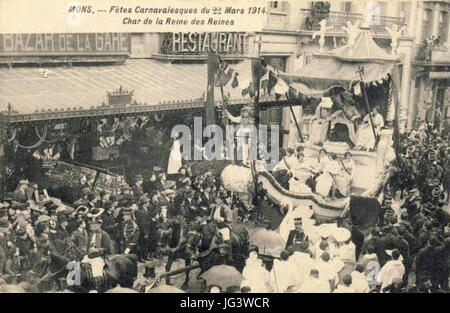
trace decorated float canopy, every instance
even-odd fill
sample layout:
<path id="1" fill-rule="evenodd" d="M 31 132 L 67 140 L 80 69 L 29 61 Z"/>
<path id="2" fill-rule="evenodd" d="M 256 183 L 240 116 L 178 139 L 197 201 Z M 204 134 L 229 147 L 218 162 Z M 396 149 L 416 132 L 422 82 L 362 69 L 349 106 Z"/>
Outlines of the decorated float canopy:
<path id="1" fill-rule="evenodd" d="M 360 66 L 364 71 L 362 79 L 364 83 L 377 82 L 388 77 L 388 74 L 392 75 L 395 66 L 399 61 L 399 57 L 390 55 L 377 45 L 371 36 L 367 28 L 361 27 L 353 42 L 355 43 L 348 43 L 329 52 L 318 53 L 314 54 L 311 62 L 297 72 L 280 75 L 302 94 L 318 94 L 336 86 L 340 86 L 347 88 L 352 84 L 361 80 L 360 73 Z"/>

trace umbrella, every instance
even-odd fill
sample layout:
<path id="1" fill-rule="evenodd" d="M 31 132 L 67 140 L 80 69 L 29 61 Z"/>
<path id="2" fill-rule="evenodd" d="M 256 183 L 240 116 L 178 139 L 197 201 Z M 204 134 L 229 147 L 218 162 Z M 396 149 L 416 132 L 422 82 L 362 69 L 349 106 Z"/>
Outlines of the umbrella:
<path id="1" fill-rule="evenodd" d="M 241 282 L 242 282 L 243 278 L 242 274 L 235 268 L 231 266 L 225 265 L 218 265 L 214 266 L 207 271 L 201 275 L 201 278 L 205 279 L 208 285 L 213 286 L 219 286 L 224 290 L 232 286 L 240 286 Z"/>
<path id="2" fill-rule="evenodd" d="M 273 231 L 263 228 L 259 228 L 250 235 L 250 243 L 258 247 L 259 251 L 259 254 L 268 256 L 279 257 L 281 253 L 285 248 L 286 243 L 282 237 L 277 233 Z"/>
<path id="3" fill-rule="evenodd" d="M 138 293 L 137 291 L 129 288 L 124 288 L 119 286 L 112 289 L 107 290 L 105 293 Z"/>
<path id="4" fill-rule="evenodd" d="M 184 293 L 186 292 L 174 286 L 168 285 L 161 285 L 156 287 L 145 291 L 145 293 Z"/>

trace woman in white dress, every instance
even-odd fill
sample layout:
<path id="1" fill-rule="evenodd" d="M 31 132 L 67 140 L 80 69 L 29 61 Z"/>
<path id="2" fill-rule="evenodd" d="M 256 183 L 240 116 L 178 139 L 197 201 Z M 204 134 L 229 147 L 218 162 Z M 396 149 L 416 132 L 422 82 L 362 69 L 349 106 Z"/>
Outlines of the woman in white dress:
<path id="1" fill-rule="evenodd" d="M 335 178 L 336 187 L 341 194 L 345 197 L 349 196 L 352 181 L 355 170 L 355 162 L 352 157 L 351 153 L 347 151 L 345 154 L 343 159 L 339 161 L 341 168 L 340 172 Z"/>
<path id="2" fill-rule="evenodd" d="M 306 181 L 311 178 L 312 174 L 311 168 L 304 160 L 304 155 L 305 154 L 301 153 L 297 155 L 297 159 L 294 163 L 291 170 L 292 174 L 292 178 L 289 181 L 289 190 L 294 192 L 301 193 L 310 193 L 311 189 L 306 185 Z"/>
<path id="3" fill-rule="evenodd" d="M 323 168 L 323 172 L 316 180 L 316 192 L 323 197 L 327 198 L 334 183 L 334 177 L 338 174 L 340 170 L 340 166 L 337 160 L 337 156 L 334 154 L 330 154 L 329 162 L 327 162 Z"/>
<path id="4" fill-rule="evenodd" d="M 169 175 L 173 174 L 177 174 L 182 166 L 182 162 L 181 147 L 178 137 L 174 137 L 174 141 L 172 145 L 169 157 L 167 170 L 167 174 Z"/>
<path id="5" fill-rule="evenodd" d="M 331 113 L 332 102 L 330 98 L 321 98 L 321 102 L 319 104 L 316 108 L 314 117 L 310 120 L 310 131 L 309 129 L 310 137 L 310 142 L 313 144 L 322 144 L 325 142 L 328 130 L 329 125 L 329 121 L 327 119 Z"/>

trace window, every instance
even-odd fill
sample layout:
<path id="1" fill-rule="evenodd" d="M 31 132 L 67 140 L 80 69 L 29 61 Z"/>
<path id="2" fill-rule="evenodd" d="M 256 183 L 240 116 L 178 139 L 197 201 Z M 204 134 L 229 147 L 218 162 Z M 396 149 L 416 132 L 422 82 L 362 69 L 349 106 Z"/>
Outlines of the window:
<path id="1" fill-rule="evenodd" d="M 432 36 L 432 19 L 433 11 L 430 9 L 425 9 L 423 13 L 423 33 L 422 38 L 424 39 L 428 38 Z"/>
<path id="2" fill-rule="evenodd" d="M 269 3 L 269 7 L 272 8 L 277 9 L 278 7 L 278 3 L 280 2 L 276 1 L 270 1 Z"/>
<path id="3" fill-rule="evenodd" d="M 283 12 L 285 11 L 287 6 L 285 5 L 285 1 L 270 1 L 269 4 L 270 11 L 275 12 Z"/>
<path id="4" fill-rule="evenodd" d="M 353 12 L 352 11 L 352 2 L 344 2 L 344 4 L 343 11 L 347 13 Z"/>
<path id="5" fill-rule="evenodd" d="M 447 42 L 448 24 L 448 12 L 444 11 L 442 11 L 440 12 L 439 21 L 439 32 L 440 42 L 441 44 Z"/>

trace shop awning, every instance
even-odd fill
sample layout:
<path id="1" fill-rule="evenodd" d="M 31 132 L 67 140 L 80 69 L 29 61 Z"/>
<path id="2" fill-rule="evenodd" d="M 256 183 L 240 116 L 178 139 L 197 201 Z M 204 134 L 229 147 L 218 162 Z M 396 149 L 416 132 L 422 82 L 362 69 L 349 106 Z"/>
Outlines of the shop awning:
<path id="1" fill-rule="evenodd" d="M 151 59 L 131 59 L 122 65 L 80 66 L 71 67 L 24 68 L 0 69 L 0 111 L 7 112 L 9 103 L 18 116 L 27 115 L 22 121 L 40 120 L 34 116 L 46 112 L 44 119 L 58 118 L 62 116 L 61 112 L 74 111 L 74 117 L 93 115 L 102 115 L 103 111 L 111 110 L 110 106 L 105 108 L 102 104 L 107 104 L 107 92 L 112 92 L 121 87 L 128 90 L 134 90 L 133 98 L 140 104 L 132 108 L 113 108 L 113 112 L 123 113 L 144 112 L 151 110 L 164 110 L 167 106 L 172 109 L 196 107 L 202 107 L 207 87 L 207 64 L 173 64 Z M 229 103 L 245 103 L 249 98 L 241 95 L 241 89 L 227 91 L 226 95 L 230 98 Z M 216 101 L 221 101 L 220 88 L 216 88 Z"/>
<path id="2" fill-rule="evenodd" d="M 70 68 L 58 67 L 40 68 L 16 68 L 0 70 L 0 107 L 2 111 L 6 109 L 8 103 L 11 103 L 13 109 L 22 115 L 44 110 L 47 111 L 75 109 L 88 109 L 107 102 L 107 92 L 115 91 L 120 87 L 134 91 L 133 98 L 140 103 L 155 104 L 172 101 L 182 101 L 201 98 L 206 87 L 206 65 L 202 64 L 167 64 L 154 60 L 128 60 L 124 65 L 90 66 L 78 66 Z"/>
<path id="3" fill-rule="evenodd" d="M 450 79 L 450 72 L 430 72 L 430 74 L 429 78 L 432 79 Z"/>

